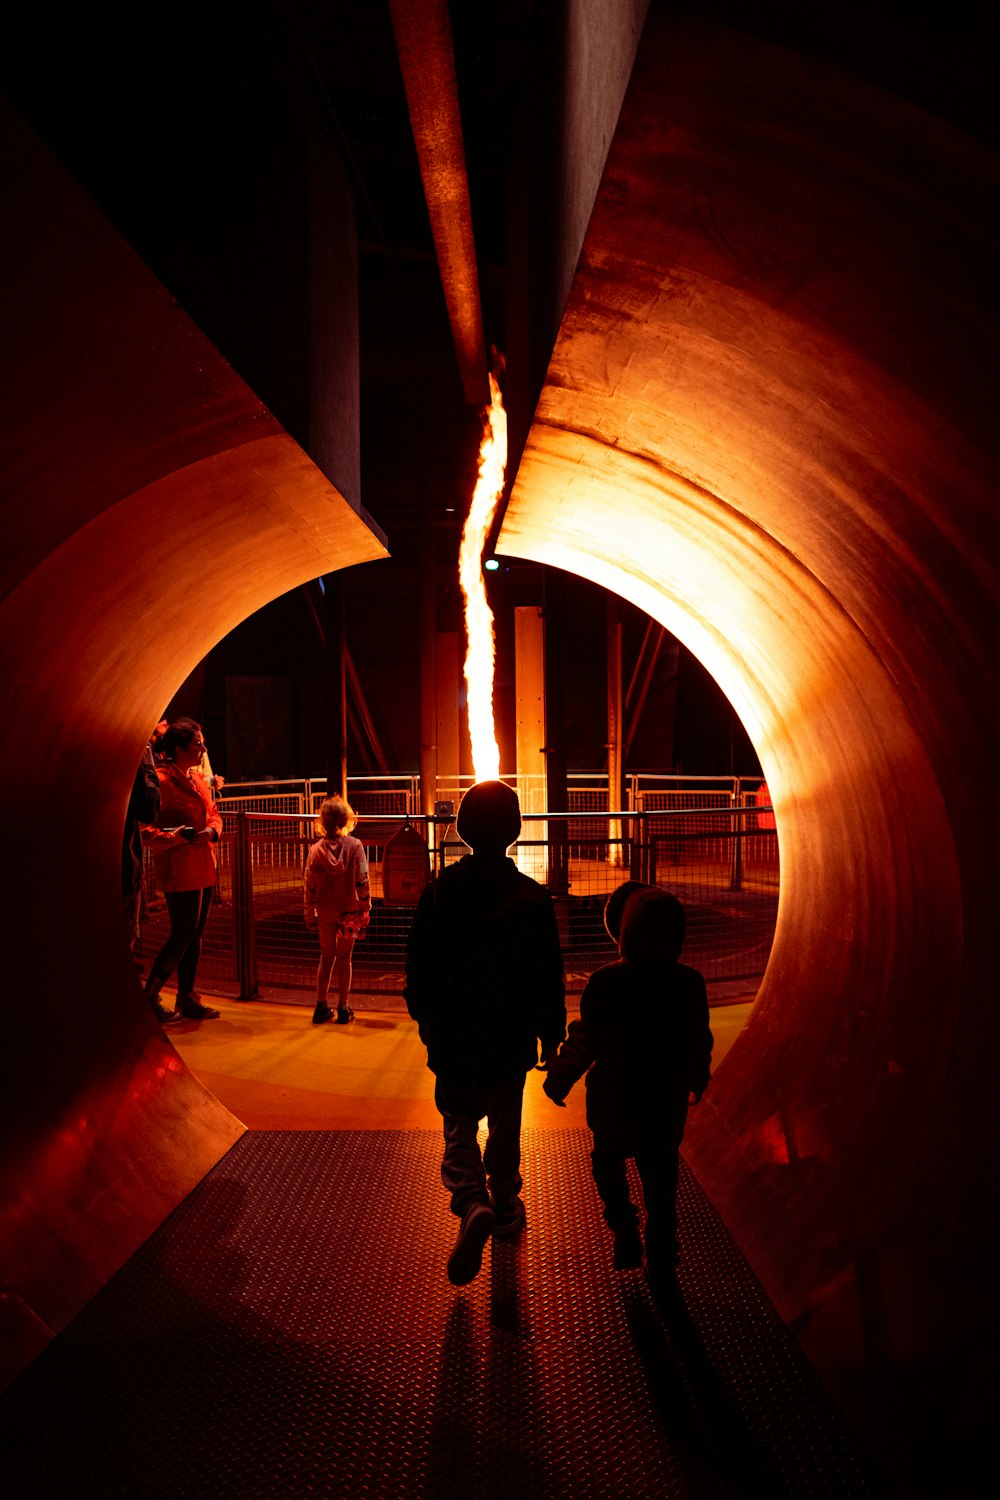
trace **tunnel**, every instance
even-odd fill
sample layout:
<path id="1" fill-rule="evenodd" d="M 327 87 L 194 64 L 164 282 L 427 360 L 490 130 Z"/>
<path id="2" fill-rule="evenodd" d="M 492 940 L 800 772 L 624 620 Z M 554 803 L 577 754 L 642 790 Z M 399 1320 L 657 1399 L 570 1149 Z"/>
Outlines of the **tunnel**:
<path id="1" fill-rule="evenodd" d="M 717 8 L 634 5 L 604 50 L 599 7 L 566 7 L 564 133 L 551 152 L 566 170 L 562 221 L 549 246 L 547 317 L 531 311 L 531 174 L 524 168 L 525 219 L 509 255 L 511 408 L 523 445 L 496 550 L 579 574 L 628 599 L 674 633 L 718 679 L 751 735 L 777 810 L 783 884 L 773 950 L 754 1013 L 688 1129 L 685 1156 L 781 1315 L 850 1417 L 897 1457 L 921 1423 L 965 1449 L 984 1437 L 988 1352 L 996 1326 L 992 1023 L 996 994 L 991 791 L 998 732 L 998 546 L 995 418 L 997 157 L 972 128 L 853 63 L 857 56 L 781 28 L 751 35 Z M 307 439 L 297 441 L 13 106 L 5 106 L 6 289 L 3 657 L 8 849 L 8 1081 L 4 1099 L 4 1340 L 8 1381 L 37 1355 L 225 1153 L 244 1129 L 198 1082 L 142 1007 L 119 923 L 120 826 L 139 750 L 171 692 L 213 644 L 260 605 L 309 578 L 385 556 L 387 538 L 362 506 L 356 452 L 358 328 L 336 286 L 326 294 L 335 357 L 314 378 L 344 382 Z"/>

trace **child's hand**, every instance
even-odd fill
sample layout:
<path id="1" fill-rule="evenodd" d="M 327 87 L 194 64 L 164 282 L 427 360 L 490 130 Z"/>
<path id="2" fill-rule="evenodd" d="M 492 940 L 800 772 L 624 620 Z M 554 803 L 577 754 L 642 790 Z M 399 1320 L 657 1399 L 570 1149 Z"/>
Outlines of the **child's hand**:
<path id="1" fill-rule="evenodd" d="M 310 931 L 315 931 L 318 927 L 318 920 L 315 911 L 308 909 L 304 910 L 304 918 L 306 929 Z"/>
<path id="2" fill-rule="evenodd" d="M 559 1107 L 566 1108 L 565 1101 L 557 1096 L 553 1091 L 557 1087 L 553 1082 L 551 1078 L 546 1077 L 542 1086 L 545 1093 L 549 1099 Z"/>

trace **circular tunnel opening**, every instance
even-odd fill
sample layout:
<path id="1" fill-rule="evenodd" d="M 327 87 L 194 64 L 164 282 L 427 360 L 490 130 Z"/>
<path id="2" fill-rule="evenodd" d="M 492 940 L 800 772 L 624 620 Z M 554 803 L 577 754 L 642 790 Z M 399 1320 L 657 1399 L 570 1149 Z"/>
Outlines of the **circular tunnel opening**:
<path id="1" fill-rule="evenodd" d="M 561 723 L 550 716 L 549 738 L 566 746 L 567 779 L 559 800 L 545 799 L 544 780 L 518 772 L 518 676 L 534 666 L 517 659 L 514 620 L 546 587 L 540 570 L 515 569 L 494 591 L 498 644 L 495 703 L 505 774 L 518 788 L 526 821 L 521 840 L 546 878 L 544 847 L 556 830 L 540 811 L 566 815 L 569 868 L 562 923 L 571 995 L 578 993 L 591 969 L 615 956 L 602 922 L 603 902 L 620 881 L 637 876 L 671 888 L 689 911 L 686 960 L 702 970 L 717 1000 L 752 997 L 767 965 L 778 904 L 778 844 L 772 816 L 757 813 L 763 781 L 755 752 L 732 707 L 700 663 L 654 620 L 585 580 L 546 569 L 549 600 L 560 590 L 562 604 L 537 653 L 560 664 L 551 686 L 562 706 Z M 301 879 L 326 781 L 317 771 L 326 758 L 321 684 L 331 676 L 311 594 L 306 587 L 283 596 L 237 626 L 191 672 L 164 710 L 168 721 L 183 716 L 202 724 L 217 782 L 213 795 L 222 820 L 217 883 L 198 968 L 206 993 L 311 1003 L 317 944 L 302 922 Z M 372 925 L 356 951 L 354 993 L 374 1005 L 400 1004 L 408 911 L 382 902 L 381 851 L 405 815 L 418 816 L 425 805 L 454 810 L 472 778 L 466 741 L 453 752 L 459 768 L 442 761 L 432 796 L 420 788 L 419 697 L 397 697 L 397 684 L 420 682 L 419 638 L 381 604 L 379 570 L 344 575 L 350 673 L 348 790 L 371 861 L 374 900 Z M 149 848 L 145 854 L 138 961 L 148 969 L 170 933 L 169 913 Z M 439 661 L 444 715 L 463 740 L 460 686 L 446 649 Z M 458 857 L 453 830 L 444 822 L 428 841 L 452 837 L 441 858 Z M 397 586 L 387 568 L 382 574 L 390 602 Z M 387 767 L 382 746 L 391 746 L 400 759 Z"/>

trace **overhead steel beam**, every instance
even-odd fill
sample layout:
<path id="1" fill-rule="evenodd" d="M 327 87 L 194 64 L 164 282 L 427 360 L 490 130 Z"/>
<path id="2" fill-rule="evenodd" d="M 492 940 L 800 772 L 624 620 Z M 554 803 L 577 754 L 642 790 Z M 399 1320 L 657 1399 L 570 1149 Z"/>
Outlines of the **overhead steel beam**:
<path id="1" fill-rule="evenodd" d="M 446 0 L 390 0 L 390 9 L 441 278 L 466 402 L 483 405 L 489 401 L 486 354 L 468 183 L 458 99 L 453 46 Z"/>

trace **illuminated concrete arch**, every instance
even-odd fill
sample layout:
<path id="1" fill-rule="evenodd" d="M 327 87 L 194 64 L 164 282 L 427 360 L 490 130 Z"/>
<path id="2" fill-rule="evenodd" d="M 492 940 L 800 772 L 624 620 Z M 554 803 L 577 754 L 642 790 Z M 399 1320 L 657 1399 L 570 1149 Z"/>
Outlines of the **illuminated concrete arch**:
<path id="1" fill-rule="evenodd" d="M 985 1239 L 973 1184 L 988 1179 L 995 1126 L 973 1097 L 981 1056 L 978 1028 L 995 981 L 980 802 L 996 746 L 997 510 L 988 395 L 996 349 L 986 350 L 996 163 L 966 138 L 824 66 L 738 36 L 654 13 L 649 18 L 499 542 L 499 550 L 567 568 L 627 597 L 674 632 L 711 670 L 740 714 L 757 749 L 778 813 L 782 882 L 775 946 L 755 1013 L 688 1129 L 691 1162 L 777 1300 L 831 1380 L 848 1380 L 860 1411 L 866 1371 L 943 1347 L 979 1319 L 990 1294 L 950 1269 Z"/>
<path id="2" fill-rule="evenodd" d="M 5 388 L 2 406 L 4 550 L 0 596 L 0 671 L 4 706 L 0 774 L 4 795 L 7 1079 L 0 1104 L 3 1379 L 17 1372 L 113 1273 L 241 1134 L 244 1127 L 189 1073 L 144 1003 L 123 937 L 120 878 L 122 825 L 135 770 L 151 728 L 180 683 L 217 640 L 269 600 L 313 576 L 386 554 L 379 535 L 281 427 L 35 137 L 5 107 L 3 203 L 17 231 L 4 237 Z"/>

